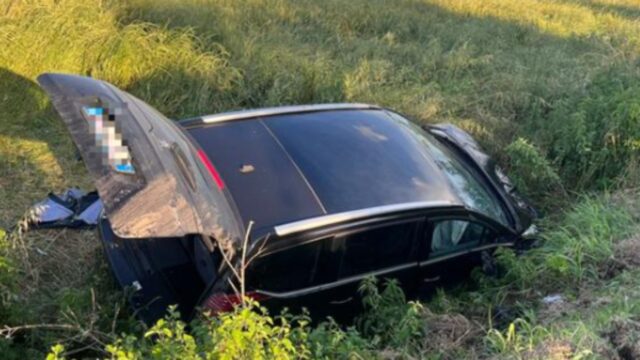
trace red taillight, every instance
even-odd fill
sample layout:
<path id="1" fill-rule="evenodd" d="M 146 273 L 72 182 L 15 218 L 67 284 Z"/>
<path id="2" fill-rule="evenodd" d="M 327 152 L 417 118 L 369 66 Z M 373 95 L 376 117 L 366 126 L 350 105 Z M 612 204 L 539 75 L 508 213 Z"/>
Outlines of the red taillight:
<path id="1" fill-rule="evenodd" d="M 205 166 L 211 175 L 216 184 L 220 190 L 224 189 L 224 183 L 222 179 L 214 166 L 211 162 L 208 157 L 204 152 L 204 151 L 199 149 L 197 153 L 201 161 Z"/>
<path id="2" fill-rule="evenodd" d="M 210 311 L 214 315 L 220 313 L 232 311 L 235 306 L 241 304 L 241 298 L 239 294 L 214 294 L 204 301 L 203 306 L 205 309 Z M 245 296 L 254 300 L 259 301 L 266 300 L 269 296 L 255 292 L 249 292 L 245 294 Z"/>

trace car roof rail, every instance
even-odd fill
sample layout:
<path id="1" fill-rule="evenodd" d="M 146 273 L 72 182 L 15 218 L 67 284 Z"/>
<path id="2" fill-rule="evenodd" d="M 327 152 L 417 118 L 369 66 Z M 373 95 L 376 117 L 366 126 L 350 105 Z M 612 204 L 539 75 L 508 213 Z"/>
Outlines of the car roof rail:
<path id="1" fill-rule="evenodd" d="M 382 215 L 410 211 L 443 207 L 464 207 L 459 204 L 449 201 L 421 201 L 417 202 L 412 202 L 388 205 L 379 206 L 349 211 L 319 216 L 274 226 L 274 230 L 277 236 L 281 237 L 310 230 L 330 225 Z"/>
<path id="2" fill-rule="evenodd" d="M 201 116 L 179 120 L 179 122 L 182 126 L 189 127 L 210 124 L 261 117 L 289 114 L 313 112 L 343 110 L 365 110 L 370 109 L 381 110 L 382 108 L 376 105 L 365 104 L 361 103 L 332 103 L 328 104 L 316 104 L 272 107 L 233 111 Z"/>

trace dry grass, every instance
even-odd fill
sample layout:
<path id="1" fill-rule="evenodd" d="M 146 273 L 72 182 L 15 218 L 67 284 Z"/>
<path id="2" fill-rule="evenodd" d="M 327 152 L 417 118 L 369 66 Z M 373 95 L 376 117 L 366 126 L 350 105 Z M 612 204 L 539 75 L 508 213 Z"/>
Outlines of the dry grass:
<path id="1" fill-rule="evenodd" d="M 468 347 L 473 343 L 478 341 L 478 337 L 482 335 L 485 331 L 479 323 L 469 319 L 463 315 L 454 313 L 440 314 L 436 314 L 432 313 L 427 310 L 424 319 L 425 328 L 424 333 L 424 338 L 422 346 L 424 353 L 432 353 L 449 354 L 462 347 Z"/>

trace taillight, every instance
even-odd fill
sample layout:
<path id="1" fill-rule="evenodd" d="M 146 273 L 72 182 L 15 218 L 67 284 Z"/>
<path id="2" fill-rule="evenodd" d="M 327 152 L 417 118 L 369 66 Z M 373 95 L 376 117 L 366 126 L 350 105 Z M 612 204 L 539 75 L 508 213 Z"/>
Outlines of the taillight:
<path id="1" fill-rule="evenodd" d="M 197 153 L 201 161 L 205 166 L 211 175 L 216 184 L 220 190 L 224 189 L 224 183 L 222 179 L 214 166 L 208 157 L 204 152 L 203 150 L 198 150 Z"/>
<path id="2" fill-rule="evenodd" d="M 214 294 L 204 301 L 203 306 L 205 309 L 211 311 L 211 315 L 232 311 L 236 305 L 241 304 L 241 298 L 239 294 Z M 255 292 L 249 292 L 244 295 L 256 301 L 260 301 L 268 299 L 268 296 Z"/>

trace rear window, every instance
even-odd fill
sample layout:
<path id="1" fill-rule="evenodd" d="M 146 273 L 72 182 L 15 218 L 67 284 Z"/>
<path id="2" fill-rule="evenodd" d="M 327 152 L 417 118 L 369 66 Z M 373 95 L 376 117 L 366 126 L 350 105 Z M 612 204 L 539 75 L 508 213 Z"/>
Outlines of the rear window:
<path id="1" fill-rule="evenodd" d="M 258 258 L 250 265 L 250 269 L 247 273 L 247 280 L 250 287 L 262 290 L 278 292 L 291 291 L 311 286 L 313 281 L 319 257 L 321 255 L 322 241 L 316 241 L 311 243 L 298 246 L 284 250 Z"/>

